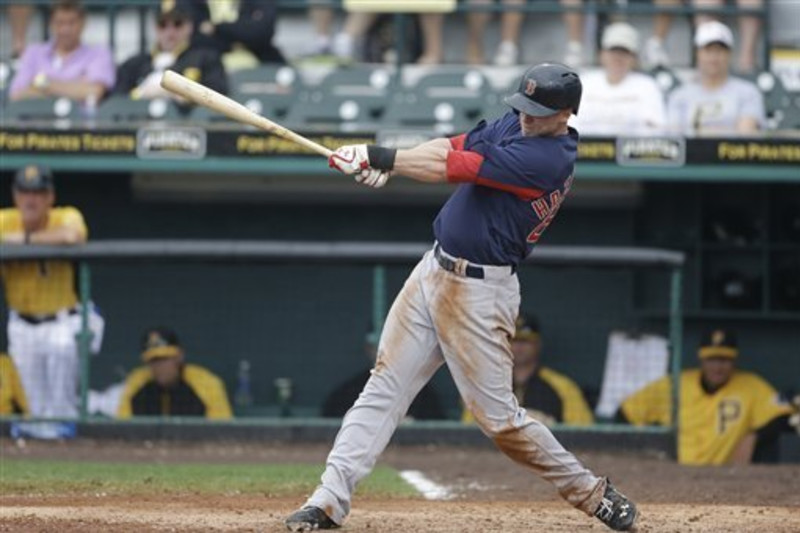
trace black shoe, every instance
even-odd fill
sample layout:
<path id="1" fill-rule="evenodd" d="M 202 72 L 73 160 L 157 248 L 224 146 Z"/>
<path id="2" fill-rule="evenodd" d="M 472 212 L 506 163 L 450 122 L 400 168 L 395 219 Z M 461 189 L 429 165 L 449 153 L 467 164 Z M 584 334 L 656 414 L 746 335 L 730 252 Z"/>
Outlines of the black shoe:
<path id="1" fill-rule="evenodd" d="M 331 518 L 326 515 L 322 509 L 312 506 L 308 506 L 300 509 L 291 514 L 285 521 L 286 527 L 291 531 L 309 531 L 316 530 L 335 529 L 339 527 Z"/>
<path id="2" fill-rule="evenodd" d="M 603 498 L 594 514 L 597 518 L 610 528 L 617 531 L 633 531 L 634 524 L 638 515 L 637 509 L 634 503 L 621 493 L 612 485 L 612 484 L 608 478 Z"/>

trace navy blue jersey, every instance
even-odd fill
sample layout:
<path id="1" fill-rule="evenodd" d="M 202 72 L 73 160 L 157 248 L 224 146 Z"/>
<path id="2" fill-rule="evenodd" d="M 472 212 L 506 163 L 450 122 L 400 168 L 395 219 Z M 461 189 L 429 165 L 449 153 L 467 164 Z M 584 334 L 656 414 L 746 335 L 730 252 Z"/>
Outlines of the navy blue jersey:
<path id="1" fill-rule="evenodd" d="M 481 122 L 467 134 L 451 139 L 452 150 L 448 154 L 447 166 L 448 180 L 461 183 L 442 208 L 434 222 L 434 234 L 446 252 L 474 263 L 490 265 L 516 265 L 528 255 L 557 212 L 571 185 L 577 153 L 578 133 L 570 127 L 568 134 L 554 137 L 527 137 L 522 135 L 518 115 L 510 112 L 491 123 Z"/>

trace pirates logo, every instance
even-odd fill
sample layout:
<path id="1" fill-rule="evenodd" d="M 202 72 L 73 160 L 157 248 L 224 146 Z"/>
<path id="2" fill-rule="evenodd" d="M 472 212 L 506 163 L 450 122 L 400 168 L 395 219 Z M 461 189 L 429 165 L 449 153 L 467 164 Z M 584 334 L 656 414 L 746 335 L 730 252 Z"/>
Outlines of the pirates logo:
<path id="1" fill-rule="evenodd" d="M 530 96 L 532 96 L 534 93 L 537 85 L 535 80 L 529 79 L 527 80 L 526 81 L 526 85 L 524 91 L 525 95 Z"/>
<path id="2" fill-rule="evenodd" d="M 31 165 L 31 166 L 26 167 L 24 174 L 25 181 L 29 182 L 33 182 L 38 178 L 39 174 L 38 170 L 36 166 Z"/>
<path id="3" fill-rule="evenodd" d="M 718 346 L 722 345 L 725 340 L 725 335 L 724 331 L 720 330 L 715 330 L 712 334 L 712 343 L 714 346 Z"/>

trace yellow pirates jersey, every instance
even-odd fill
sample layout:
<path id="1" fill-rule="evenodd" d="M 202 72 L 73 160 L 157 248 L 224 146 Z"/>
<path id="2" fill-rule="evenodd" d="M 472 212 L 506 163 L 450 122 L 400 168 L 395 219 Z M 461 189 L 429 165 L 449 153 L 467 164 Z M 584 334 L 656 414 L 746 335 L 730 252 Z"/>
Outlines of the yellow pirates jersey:
<path id="1" fill-rule="evenodd" d="M 78 300 L 75 288 L 75 275 L 73 263 L 67 261 L 16 261 L 2 264 L 1 270 L 8 307 L 21 314 L 30 315 L 45 315 L 54 314 L 60 310 L 74 307 Z M 83 217 L 75 207 L 61 207 L 50 209 L 46 230 L 68 227 L 79 228 L 85 237 L 88 233 Z M 19 211 L 15 208 L 0 209 L 0 237 L 5 234 L 23 232 L 23 227 Z"/>
<path id="2" fill-rule="evenodd" d="M 0 415 L 20 414 L 25 415 L 29 414 L 29 410 L 25 393 L 15 366 L 11 358 L 6 353 L 0 353 Z"/>
<path id="3" fill-rule="evenodd" d="M 178 385 L 168 390 L 161 388 L 154 380 L 149 367 L 145 366 L 134 370 L 127 378 L 118 410 L 118 417 L 123 418 L 134 416 L 200 416 L 209 419 L 231 419 L 232 412 L 224 385 L 221 379 L 206 369 L 197 365 L 184 364 Z"/>
<path id="4" fill-rule="evenodd" d="M 547 424 L 558 423 L 570 425 L 588 425 L 594 422 L 591 411 L 578 385 L 568 377 L 547 367 L 542 367 L 533 374 L 524 385 L 515 387 L 514 392 L 520 405 L 525 408 L 532 417 Z M 462 423 L 473 423 L 474 419 L 469 409 L 464 409 L 462 415 Z"/>
<path id="5" fill-rule="evenodd" d="M 737 370 L 726 385 L 709 395 L 702 387 L 700 369 L 682 371 L 680 383 L 680 399 L 678 457 L 680 463 L 696 465 L 718 465 L 728 463 L 739 442 L 748 434 L 761 428 L 775 418 L 793 412 L 789 405 L 780 401 L 776 390 L 762 378 L 753 373 Z M 625 400 L 621 407 L 622 412 L 630 423 L 637 425 L 661 424 L 668 425 L 672 423 L 671 378 L 667 376 L 648 385 Z"/>

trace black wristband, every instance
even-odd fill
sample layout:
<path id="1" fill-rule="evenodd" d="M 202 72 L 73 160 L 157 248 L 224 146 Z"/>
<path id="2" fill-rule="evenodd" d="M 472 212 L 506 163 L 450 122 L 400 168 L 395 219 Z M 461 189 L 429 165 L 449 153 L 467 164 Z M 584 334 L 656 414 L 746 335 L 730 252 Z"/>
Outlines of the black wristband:
<path id="1" fill-rule="evenodd" d="M 380 170 L 389 171 L 393 170 L 397 151 L 397 149 L 387 148 L 375 145 L 367 145 L 367 148 L 370 165 L 372 168 Z"/>

